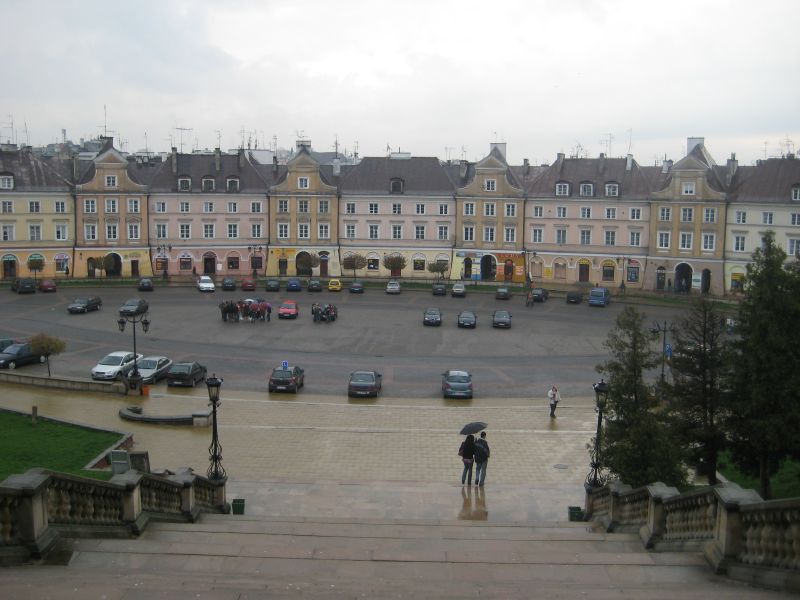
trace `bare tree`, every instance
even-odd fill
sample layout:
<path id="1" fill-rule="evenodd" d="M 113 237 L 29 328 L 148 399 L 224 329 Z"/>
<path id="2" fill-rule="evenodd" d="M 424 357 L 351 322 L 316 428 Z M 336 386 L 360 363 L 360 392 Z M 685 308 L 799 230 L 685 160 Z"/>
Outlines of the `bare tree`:
<path id="1" fill-rule="evenodd" d="M 342 268 L 353 271 L 353 276 L 355 279 L 357 270 L 365 268 L 367 265 L 367 261 L 366 257 L 360 254 L 355 253 L 345 256 L 342 261 Z"/>

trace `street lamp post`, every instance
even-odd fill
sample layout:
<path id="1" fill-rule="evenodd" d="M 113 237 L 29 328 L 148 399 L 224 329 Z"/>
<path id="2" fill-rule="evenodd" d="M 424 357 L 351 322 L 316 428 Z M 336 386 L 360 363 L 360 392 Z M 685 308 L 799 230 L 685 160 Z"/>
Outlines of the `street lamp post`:
<path id="1" fill-rule="evenodd" d="M 591 469 L 586 480 L 587 487 L 596 488 L 601 487 L 605 482 L 605 478 L 602 473 L 602 457 L 601 453 L 602 435 L 602 428 L 603 414 L 606 407 L 608 392 L 608 384 L 602 379 L 592 385 L 596 396 L 596 404 L 597 422 L 596 435 L 590 465 Z"/>
<path id="2" fill-rule="evenodd" d="M 222 460 L 222 450 L 218 435 L 217 416 L 217 409 L 220 403 L 220 390 L 223 380 L 217 377 L 214 373 L 211 377 L 206 379 L 206 383 L 210 400 L 209 405 L 212 406 L 212 440 L 209 449 L 209 460 L 210 464 L 206 474 L 210 480 L 221 480 L 226 478 L 226 473 L 221 464 Z"/>
<path id="3" fill-rule="evenodd" d="M 138 369 L 138 359 L 136 343 L 136 323 L 140 324 L 145 335 L 149 331 L 150 322 L 147 318 L 147 312 L 136 315 L 131 315 L 121 316 L 117 321 L 120 332 L 125 332 L 126 323 L 132 323 L 134 361 L 133 368 L 129 380 L 131 389 L 139 389 L 139 394 L 142 395 L 142 389 L 140 383 L 141 378 Z"/>
<path id="4" fill-rule="evenodd" d="M 666 337 L 668 331 L 674 333 L 675 329 L 673 323 L 668 325 L 666 319 L 663 324 L 656 322 L 652 328 L 651 326 L 650 332 L 655 335 L 662 333 L 662 340 L 661 367 L 661 384 L 665 384 L 665 370 L 666 348 Z"/>

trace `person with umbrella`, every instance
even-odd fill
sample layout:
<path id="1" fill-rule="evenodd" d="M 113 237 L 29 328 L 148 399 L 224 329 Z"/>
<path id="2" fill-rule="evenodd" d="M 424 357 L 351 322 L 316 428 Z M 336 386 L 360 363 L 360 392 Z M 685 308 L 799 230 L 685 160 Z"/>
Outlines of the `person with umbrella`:
<path id="1" fill-rule="evenodd" d="M 483 487 L 485 481 L 487 464 L 490 454 L 490 449 L 486 437 L 486 432 L 482 431 L 479 438 L 475 440 L 475 450 L 474 452 L 476 468 L 475 473 L 475 486 Z"/>
<path id="2" fill-rule="evenodd" d="M 462 478 L 462 485 L 471 485 L 474 460 L 475 445 L 474 436 L 470 433 L 461 445 L 458 454 L 461 456 L 463 465 Z"/>

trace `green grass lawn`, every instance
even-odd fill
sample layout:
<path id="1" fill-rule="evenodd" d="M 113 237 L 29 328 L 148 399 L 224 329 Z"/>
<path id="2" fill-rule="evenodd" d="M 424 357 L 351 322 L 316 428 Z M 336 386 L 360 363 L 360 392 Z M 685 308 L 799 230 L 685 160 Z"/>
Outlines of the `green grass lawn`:
<path id="1" fill-rule="evenodd" d="M 782 464 L 780 469 L 771 479 L 773 499 L 792 498 L 800 497 L 800 462 L 788 460 Z M 749 488 L 759 491 L 759 478 L 742 474 L 730 460 L 727 454 L 723 454 L 720 458 L 719 465 L 719 471 L 725 478 L 738 484 L 744 488 Z"/>
<path id="2" fill-rule="evenodd" d="M 29 468 L 39 467 L 61 472 L 103 479 L 109 479 L 112 473 L 83 471 L 82 469 L 88 462 L 119 440 L 120 436 L 114 433 L 108 433 L 66 424 L 39 419 L 37 425 L 32 425 L 30 416 L 0 411 L 0 482 L 10 475 L 25 473 Z"/>

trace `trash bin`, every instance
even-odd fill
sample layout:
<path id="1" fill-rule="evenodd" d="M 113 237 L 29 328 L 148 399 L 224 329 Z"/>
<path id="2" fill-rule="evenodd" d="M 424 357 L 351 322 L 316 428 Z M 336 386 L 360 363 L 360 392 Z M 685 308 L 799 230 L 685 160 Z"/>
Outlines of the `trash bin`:
<path id="1" fill-rule="evenodd" d="M 245 512 L 245 499 L 232 499 L 232 513 L 235 515 L 243 515 Z"/>
<path id="2" fill-rule="evenodd" d="M 584 521 L 584 513 L 582 507 L 578 506 L 569 506 L 568 509 L 569 521 Z"/>

